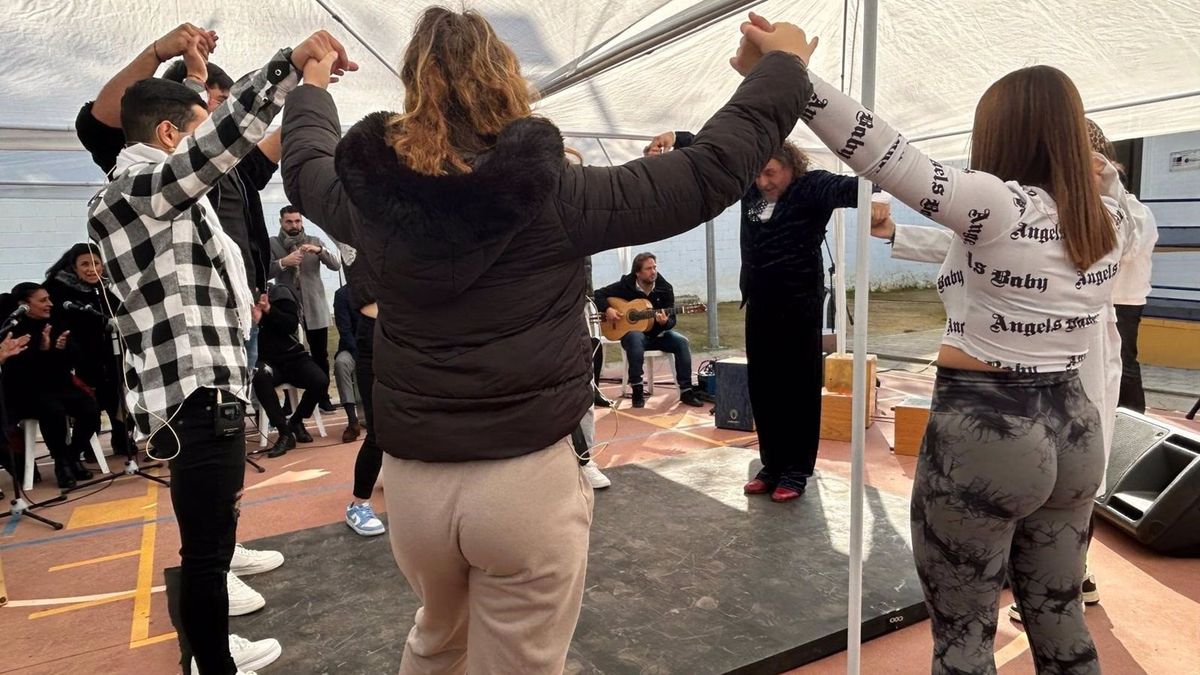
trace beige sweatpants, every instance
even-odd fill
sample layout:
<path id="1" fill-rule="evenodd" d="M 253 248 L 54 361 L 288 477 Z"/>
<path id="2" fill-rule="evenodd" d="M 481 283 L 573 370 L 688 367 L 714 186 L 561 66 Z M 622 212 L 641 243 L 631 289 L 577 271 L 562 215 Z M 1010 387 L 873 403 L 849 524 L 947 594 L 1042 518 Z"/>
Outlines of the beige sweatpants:
<path id="1" fill-rule="evenodd" d="M 539 451 L 513 459 L 452 463 L 429 463 L 384 456 L 383 473 L 391 546 L 399 567 L 422 604 L 404 647 L 400 675 L 514 673 L 525 675 L 561 673 L 581 607 L 594 498 L 568 438 Z"/>

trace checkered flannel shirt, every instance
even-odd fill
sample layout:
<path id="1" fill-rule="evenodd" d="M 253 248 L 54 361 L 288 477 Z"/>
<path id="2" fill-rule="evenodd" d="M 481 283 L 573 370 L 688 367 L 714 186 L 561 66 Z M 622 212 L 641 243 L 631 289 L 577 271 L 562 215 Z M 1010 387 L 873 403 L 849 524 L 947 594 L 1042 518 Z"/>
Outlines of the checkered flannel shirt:
<path id="1" fill-rule="evenodd" d="M 126 347 L 127 403 L 141 432 L 148 433 L 161 426 L 192 392 L 202 387 L 218 388 L 248 398 L 247 359 L 228 274 L 220 263 L 208 207 L 199 200 L 259 142 L 300 77 L 282 50 L 265 68 L 240 80 L 232 89 L 229 98 L 172 153 L 159 162 L 138 164 L 115 177 L 90 203 L 88 225 L 90 237 L 98 243 L 119 304 L 114 317 Z M 241 256 L 237 249 L 227 255 Z"/>

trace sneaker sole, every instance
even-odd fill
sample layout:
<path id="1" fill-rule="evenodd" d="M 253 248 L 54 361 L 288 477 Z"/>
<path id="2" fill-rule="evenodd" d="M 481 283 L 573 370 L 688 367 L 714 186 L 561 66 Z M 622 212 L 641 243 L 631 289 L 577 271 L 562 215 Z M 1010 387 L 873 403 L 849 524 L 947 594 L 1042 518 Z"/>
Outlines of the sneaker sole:
<path id="1" fill-rule="evenodd" d="M 258 657 L 245 663 L 236 663 L 237 666 L 240 671 L 258 671 L 274 662 L 281 656 L 282 650 L 281 646 L 276 642 L 269 651 Z"/>
<path id="2" fill-rule="evenodd" d="M 386 533 L 386 526 L 376 531 L 372 531 L 359 528 L 347 521 L 346 524 L 353 531 L 361 536 L 368 537 L 378 536 Z"/>
<path id="3" fill-rule="evenodd" d="M 266 601 L 262 596 L 260 596 L 253 601 L 249 601 L 241 605 L 235 606 L 231 604 L 228 612 L 229 616 L 241 616 L 249 614 L 259 610 L 265 607 Z"/>
<path id="4" fill-rule="evenodd" d="M 1081 593 L 1083 602 L 1087 605 L 1095 605 L 1100 603 L 1100 597 L 1097 589 L 1092 591 L 1084 591 Z"/>

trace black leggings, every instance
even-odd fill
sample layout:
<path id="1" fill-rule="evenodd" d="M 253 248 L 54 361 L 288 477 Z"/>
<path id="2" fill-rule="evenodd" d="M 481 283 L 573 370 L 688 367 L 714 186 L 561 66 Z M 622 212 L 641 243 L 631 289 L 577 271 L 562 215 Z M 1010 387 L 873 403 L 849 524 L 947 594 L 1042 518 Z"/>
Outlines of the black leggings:
<path id="1" fill-rule="evenodd" d="M 994 649 L 999 594 L 1007 567 L 1039 674 L 1099 674 L 1096 650 L 1083 619 L 1081 591 L 1092 506 L 1105 468 L 1098 411 L 1085 395 L 1075 371 L 1039 374 L 965 371 L 939 367 L 923 448 L 918 461 L 911 503 L 913 551 L 931 618 L 934 642 L 932 673 L 995 674 Z"/>
<path id="2" fill-rule="evenodd" d="M 364 315 L 360 317 L 356 334 L 357 352 L 356 373 L 363 406 L 366 416 L 366 436 L 360 448 L 355 462 L 353 494 L 356 499 L 365 500 L 369 499 L 381 470 L 382 452 L 377 444 L 374 430 L 373 397 L 374 374 L 373 369 L 373 341 L 375 320 Z"/>

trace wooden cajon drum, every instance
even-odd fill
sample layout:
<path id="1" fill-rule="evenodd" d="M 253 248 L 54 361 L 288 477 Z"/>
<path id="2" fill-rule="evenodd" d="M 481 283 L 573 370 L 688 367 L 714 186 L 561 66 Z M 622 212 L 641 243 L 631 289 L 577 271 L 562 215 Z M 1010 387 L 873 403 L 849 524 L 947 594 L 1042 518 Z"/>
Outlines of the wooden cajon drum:
<path id="1" fill-rule="evenodd" d="M 894 453 L 899 455 L 918 456 L 927 424 L 929 419 L 931 402 L 928 397 L 918 396 L 909 396 L 893 408 L 895 419 L 895 430 Z"/>
<path id="2" fill-rule="evenodd" d="M 835 353 L 825 357 L 825 386 L 822 393 L 822 405 L 820 429 L 820 438 L 828 440 L 851 441 L 853 362 L 853 354 Z M 863 384 L 866 388 L 866 428 L 873 424 L 872 414 L 875 409 L 877 359 L 875 355 L 867 355 L 865 380 Z"/>

